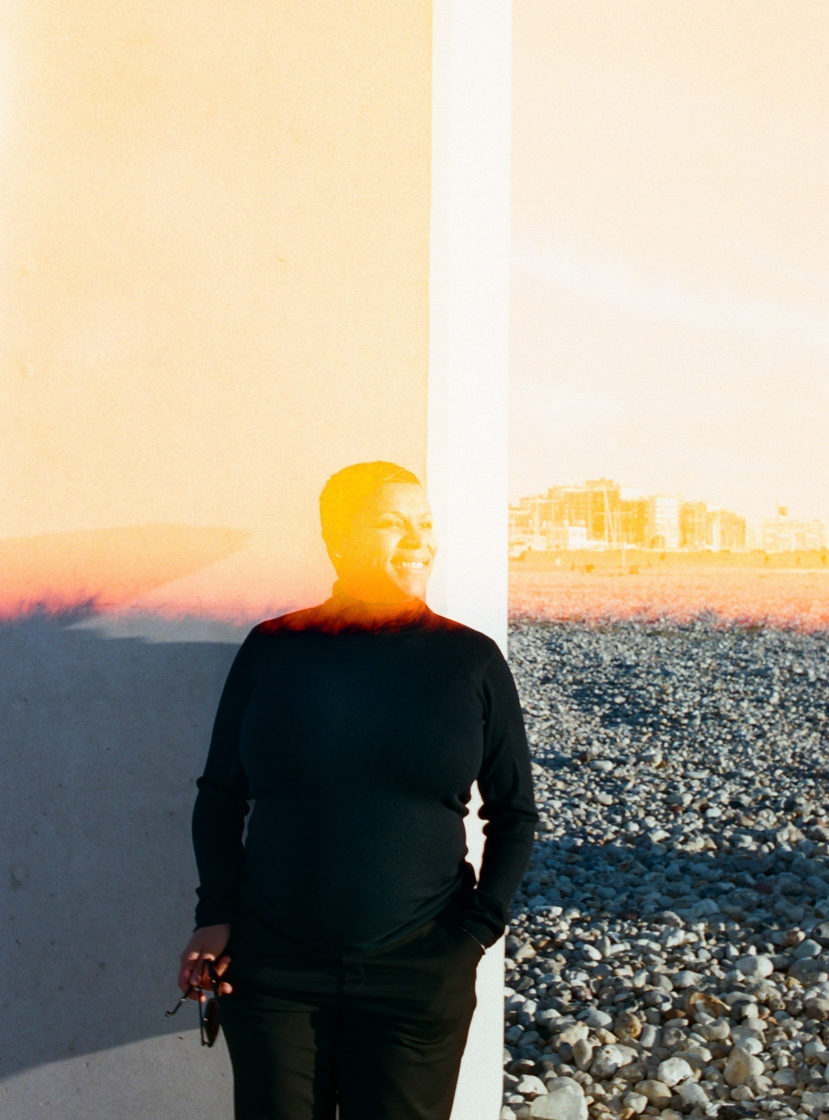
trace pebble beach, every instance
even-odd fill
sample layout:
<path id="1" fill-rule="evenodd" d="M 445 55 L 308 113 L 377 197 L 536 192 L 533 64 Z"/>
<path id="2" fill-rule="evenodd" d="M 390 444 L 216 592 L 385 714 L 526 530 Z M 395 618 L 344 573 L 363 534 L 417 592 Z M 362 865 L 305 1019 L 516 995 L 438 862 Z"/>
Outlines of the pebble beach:
<path id="1" fill-rule="evenodd" d="M 829 813 L 825 805 L 829 763 L 829 629 L 740 624 L 713 619 L 513 621 L 509 657 L 525 710 L 541 821 L 532 862 L 514 904 L 506 943 L 505 1088 L 501 1120 L 534 1117 L 561 1120 L 703 1117 L 812 1117 L 829 1120 Z"/>

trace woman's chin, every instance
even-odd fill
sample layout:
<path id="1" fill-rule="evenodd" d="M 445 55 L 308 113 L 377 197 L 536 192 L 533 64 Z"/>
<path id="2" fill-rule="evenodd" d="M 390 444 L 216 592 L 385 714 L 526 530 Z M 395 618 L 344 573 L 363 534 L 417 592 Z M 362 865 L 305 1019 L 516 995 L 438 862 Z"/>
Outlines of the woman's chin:
<path id="1" fill-rule="evenodd" d="M 409 579 L 397 582 L 395 586 L 396 600 L 401 603 L 413 600 L 425 600 L 426 594 L 426 580 L 422 579 Z"/>

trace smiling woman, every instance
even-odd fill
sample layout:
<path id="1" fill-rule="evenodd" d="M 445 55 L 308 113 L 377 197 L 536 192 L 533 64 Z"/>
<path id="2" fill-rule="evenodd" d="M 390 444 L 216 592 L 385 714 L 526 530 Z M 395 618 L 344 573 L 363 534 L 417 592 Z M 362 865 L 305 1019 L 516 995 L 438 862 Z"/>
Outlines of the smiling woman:
<path id="1" fill-rule="evenodd" d="M 349 467 L 332 476 L 321 494 L 320 507 L 323 535 L 343 590 L 357 599 L 377 603 L 394 603 L 409 599 L 424 599 L 437 548 L 428 501 L 418 479 L 410 472 L 391 464 L 380 462 Z"/>
<path id="2" fill-rule="evenodd" d="M 427 1120 L 448 1120 L 475 999 L 475 971 L 482 955 L 503 933 L 509 903 L 526 867 L 536 822 L 527 745 L 516 690 L 503 656 L 490 637 L 431 612 L 423 600 L 436 551 L 429 504 L 417 477 L 395 464 L 378 462 L 348 466 L 328 480 L 320 499 L 323 536 L 339 578 L 327 602 L 259 624 L 243 643 L 225 684 L 194 812 L 193 833 L 200 880 L 195 932 L 182 954 L 178 985 L 195 997 L 206 982 L 207 961 L 220 976 L 221 1017 L 233 1066 L 236 1120 L 334 1120 Z M 479 784 L 486 841 L 478 880 L 467 858 L 464 823 L 474 781 Z M 250 801 L 254 804 L 243 843 L 244 824 Z"/>

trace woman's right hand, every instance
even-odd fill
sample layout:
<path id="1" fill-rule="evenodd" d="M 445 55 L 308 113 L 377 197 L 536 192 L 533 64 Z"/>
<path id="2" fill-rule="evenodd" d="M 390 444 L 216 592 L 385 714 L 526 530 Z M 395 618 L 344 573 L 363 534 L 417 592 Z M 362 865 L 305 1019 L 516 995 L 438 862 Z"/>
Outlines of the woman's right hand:
<path id="1" fill-rule="evenodd" d="M 203 966 L 206 960 L 213 960 L 216 973 L 220 976 L 225 972 L 230 962 L 230 957 L 224 954 L 230 935 L 230 925 L 225 923 L 196 928 L 180 956 L 180 966 L 178 978 L 178 987 L 185 992 L 190 988 L 209 987 L 209 978 Z M 219 986 L 219 993 L 223 995 L 228 994 L 233 990 L 230 982 L 222 981 Z M 194 991 L 191 998 L 198 998 Z"/>

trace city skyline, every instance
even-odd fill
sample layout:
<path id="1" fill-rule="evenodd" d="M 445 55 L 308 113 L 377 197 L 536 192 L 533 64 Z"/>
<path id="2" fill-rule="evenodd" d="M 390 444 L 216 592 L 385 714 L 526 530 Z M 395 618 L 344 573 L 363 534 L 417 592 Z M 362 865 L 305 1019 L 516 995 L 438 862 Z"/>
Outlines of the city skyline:
<path id="1" fill-rule="evenodd" d="M 796 515 L 829 519 L 829 442 L 825 437 L 829 402 L 829 209 L 825 204 L 829 142 L 823 119 L 828 93 L 829 9 L 810 3 L 737 0 L 723 6 L 692 0 L 681 5 L 637 0 L 625 5 L 516 0 L 514 33 L 511 498 L 542 489 L 549 477 L 590 478 L 597 460 L 611 476 L 631 478 L 644 489 L 708 494 L 711 501 L 755 519 L 784 504 Z"/>
<path id="2" fill-rule="evenodd" d="M 580 479 L 570 478 L 545 484 L 520 494 L 511 494 L 509 500 L 510 507 L 525 499 L 544 495 L 551 489 L 579 488 L 592 483 L 605 481 L 611 484 L 618 485 L 628 498 L 641 498 L 657 496 L 677 497 L 684 501 L 694 502 L 702 501 L 712 509 L 725 509 L 729 507 L 715 501 L 709 495 L 690 494 L 683 490 L 659 486 L 651 488 L 616 479 L 605 473 L 599 472 L 592 472 Z M 744 510 L 734 509 L 730 511 L 743 516 L 748 523 L 757 524 L 779 515 L 783 511 L 783 515 L 801 520 L 817 520 L 824 524 L 825 520 L 817 511 L 801 510 L 784 501 L 770 504 L 768 508 L 757 515 L 749 515 Z"/>
<path id="3" fill-rule="evenodd" d="M 791 516 L 787 507 L 778 507 L 774 513 L 760 519 L 747 518 L 738 511 L 711 504 L 697 496 L 689 498 L 680 492 L 647 492 L 602 475 L 578 483 L 556 484 L 509 502 L 509 538 L 511 551 L 520 546 L 538 550 L 633 546 L 671 551 L 769 551 L 826 550 L 828 528 L 822 519 Z"/>

